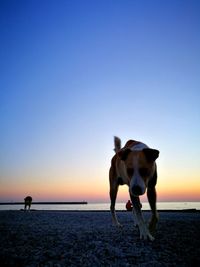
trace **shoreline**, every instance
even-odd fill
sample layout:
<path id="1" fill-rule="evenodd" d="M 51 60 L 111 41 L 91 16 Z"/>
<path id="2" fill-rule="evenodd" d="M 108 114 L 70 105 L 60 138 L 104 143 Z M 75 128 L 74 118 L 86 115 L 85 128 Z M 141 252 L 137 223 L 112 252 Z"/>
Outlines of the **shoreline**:
<path id="1" fill-rule="evenodd" d="M 75 210 L 70 210 L 64 209 L 66 210 L 59 209 L 61 210 L 47 209 L 30 209 L 30 212 L 78 212 L 82 213 L 81 212 L 85 213 L 90 212 L 95 212 L 99 213 L 103 212 L 107 213 L 106 212 L 110 213 L 110 210 Z M 200 213 L 200 210 L 191 208 L 193 209 L 179 209 L 181 210 L 175 209 L 166 209 L 158 210 L 157 209 L 158 213 L 178 213 L 176 212 L 185 213 Z M 25 211 L 24 209 L 18 209 L 20 210 L 12 209 L 6 210 L 1 209 L 0 212 L 6 212 L 4 211 L 10 212 L 8 211 L 17 212 L 21 211 L 25 212 L 29 212 L 29 210 Z M 116 212 L 132 213 L 131 211 L 121 210 L 116 209 Z M 142 213 L 149 213 L 151 212 L 150 208 L 149 210 L 142 210 Z"/>
<path id="2" fill-rule="evenodd" d="M 44 201 L 36 201 L 38 202 L 33 202 L 30 204 L 35 205 L 86 205 L 89 203 L 86 201 L 79 201 L 81 202 L 76 201 L 72 202 L 74 201 L 68 202 L 58 202 L 60 201 L 55 202 L 47 201 L 48 202 Z M 0 202 L 0 205 L 24 205 L 24 201 L 22 202 Z"/>

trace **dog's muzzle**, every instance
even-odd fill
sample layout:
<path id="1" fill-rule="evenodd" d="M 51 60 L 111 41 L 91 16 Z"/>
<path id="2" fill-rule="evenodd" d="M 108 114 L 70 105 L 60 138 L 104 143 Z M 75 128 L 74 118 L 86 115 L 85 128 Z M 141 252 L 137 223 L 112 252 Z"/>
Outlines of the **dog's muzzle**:
<path id="1" fill-rule="evenodd" d="M 133 189 L 131 190 L 133 195 L 135 196 L 139 196 L 144 194 L 144 193 L 141 187 L 137 185 L 135 185 L 131 188 Z"/>

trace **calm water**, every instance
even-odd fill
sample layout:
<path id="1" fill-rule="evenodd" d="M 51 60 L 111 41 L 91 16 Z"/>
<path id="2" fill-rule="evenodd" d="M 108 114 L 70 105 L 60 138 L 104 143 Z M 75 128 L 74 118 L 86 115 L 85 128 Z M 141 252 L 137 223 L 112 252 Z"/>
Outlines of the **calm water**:
<path id="1" fill-rule="evenodd" d="M 108 203 L 89 203 L 85 205 L 36 205 L 32 204 L 31 209 L 42 210 L 78 210 L 82 211 L 87 210 L 109 210 L 110 204 Z M 191 209 L 195 209 L 200 210 L 200 202 L 158 202 L 157 205 L 158 210 L 165 210 L 169 209 L 174 210 Z M 0 210 L 18 210 L 23 209 L 24 205 L 0 205 Z M 125 203 L 117 203 L 116 205 L 116 209 L 119 210 L 125 210 Z M 143 210 L 150 210 L 149 205 L 147 202 L 143 202 L 145 203 L 142 203 L 143 207 Z"/>

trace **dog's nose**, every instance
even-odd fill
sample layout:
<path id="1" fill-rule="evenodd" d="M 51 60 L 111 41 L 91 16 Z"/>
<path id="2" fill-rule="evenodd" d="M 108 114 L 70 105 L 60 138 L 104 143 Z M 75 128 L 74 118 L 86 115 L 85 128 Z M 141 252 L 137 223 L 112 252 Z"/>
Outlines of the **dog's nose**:
<path id="1" fill-rule="evenodd" d="M 144 194 L 143 193 L 141 187 L 137 185 L 134 185 L 132 188 L 132 193 L 137 196 L 140 195 Z"/>

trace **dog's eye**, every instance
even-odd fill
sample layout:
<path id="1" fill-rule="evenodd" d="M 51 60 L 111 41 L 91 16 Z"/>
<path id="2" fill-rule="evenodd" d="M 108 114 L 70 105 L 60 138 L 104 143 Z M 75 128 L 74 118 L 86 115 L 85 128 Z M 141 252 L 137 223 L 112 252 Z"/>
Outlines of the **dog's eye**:
<path id="1" fill-rule="evenodd" d="M 140 175 L 143 176 L 148 176 L 149 174 L 149 170 L 146 168 L 140 168 L 139 171 Z"/>
<path id="2" fill-rule="evenodd" d="M 133 168 L 127 168 L 127 173 L 129 176 L 133 176 L 134 170 Z"/>

